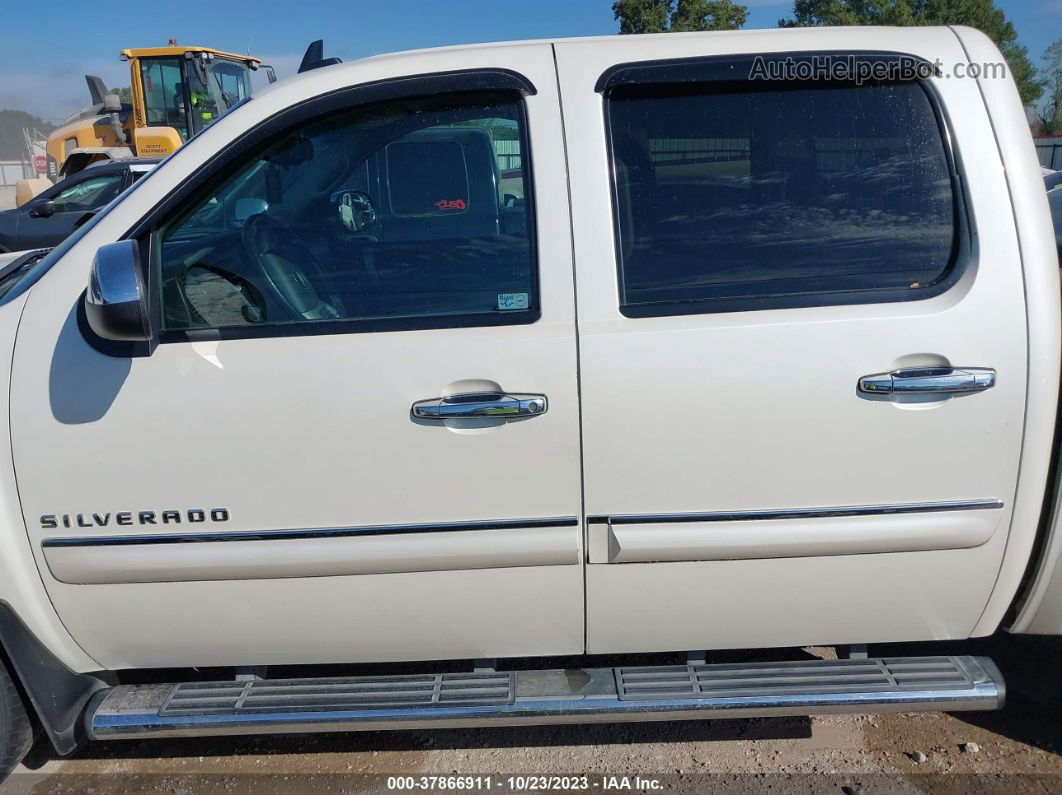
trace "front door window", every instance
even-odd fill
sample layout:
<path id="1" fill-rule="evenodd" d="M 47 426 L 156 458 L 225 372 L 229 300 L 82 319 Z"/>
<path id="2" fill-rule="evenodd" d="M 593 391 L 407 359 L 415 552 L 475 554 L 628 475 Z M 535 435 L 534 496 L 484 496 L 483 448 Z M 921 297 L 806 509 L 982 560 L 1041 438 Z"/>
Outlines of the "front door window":
<path id="1" fill-rule="evenodd" d="M 161 230 L 160 263 L 165 330 L 173 333 L 225 328 L 239 336 L 268 336 L 281 324 L 330 324 L 343 323 L 348 330 L 374 330 L 385 324 L 419 328 L 529 323 L 537 317 L 538 299 L 526 174 L 514 158 L 526 133 L 520 100 L 506 95 L 479 94 L 418 99 L 348 111 L 290 132 L 258 152 Z"/>

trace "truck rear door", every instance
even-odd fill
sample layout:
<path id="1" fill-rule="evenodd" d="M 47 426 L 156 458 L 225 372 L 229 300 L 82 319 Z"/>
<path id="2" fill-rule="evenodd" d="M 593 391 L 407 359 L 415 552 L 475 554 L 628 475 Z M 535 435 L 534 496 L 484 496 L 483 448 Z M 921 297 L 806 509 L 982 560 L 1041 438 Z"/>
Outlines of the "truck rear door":
<path id="1" fill-rule="evenodd" d="M 563 42 L 556 47 L 569 157 L 577 272 L 587 531 L 587 634 L 590 653 L 839 643 L 967 636 L 985 607 L 1003 554 L 1017 474 L 1026 384 L 1026 338 L 1020 256 L 998 152 L 975 81 L 929 76 L 915 61 L 963 62 L 960 44 L 939 31 L 908 30 L 891 42 L 887 31 L 823 30 L 804 53 L 780 53 L 777 33 Z M 881 61 L 879 77 L 801 72 L 817 58 L 857 70 Z"/>

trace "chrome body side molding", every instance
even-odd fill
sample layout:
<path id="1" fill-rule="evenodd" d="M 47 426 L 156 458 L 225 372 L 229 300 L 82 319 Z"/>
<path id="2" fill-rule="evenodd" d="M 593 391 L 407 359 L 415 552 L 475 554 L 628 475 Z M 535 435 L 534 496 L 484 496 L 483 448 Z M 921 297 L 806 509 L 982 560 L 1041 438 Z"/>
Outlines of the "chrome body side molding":
<path id="1" fill-rule="evenodd" d="M 692 513 L 658 514 L 624 514 L 601 517 L 612 524 L 624 524 L 766 520 L 880 515 L 950 511 L 1000 509 L 1005 504 L 997 499 L 979 499 L 975 500 L 855 506 L 823 507 Z"/>
<path id="2" fill-rule="evenodd" d="M 578 525 L 578 517 L 571 516 L 549 518 L 475 521 L 442 523 L 364 526 L 340 528 L 319 528 L 252 531 L 231 531 L 211 533 L 189 533 L 62 537 L 43 539 L 43 548 L 94 546 L 114 546 L 249 541 L 301 540 L 323 538 L 358 537 L 423 533 L 541 528 Z"/>
<path id="3" fill-rule="evenodd" d="M 327 529 L 87 537 L 46 539 L 42 545 L 45 560 L 53 576 L 61 582 L 81 585 L 266 579 L 343 576 L 541 566 L 575 565 L 579 564 L 579 523 L 575 517 L 544 519 Z"/>
<path id="4" fill-rule="evenodd" d="M 588 562 L 592 564 L 615 564 L 791 558 L 978 548 L 992 538 L 1000 524 L 1003 504 L 997 500 L 975 501 L 707 513 L 611 516 L 591 521 L 588 527 Z"/>

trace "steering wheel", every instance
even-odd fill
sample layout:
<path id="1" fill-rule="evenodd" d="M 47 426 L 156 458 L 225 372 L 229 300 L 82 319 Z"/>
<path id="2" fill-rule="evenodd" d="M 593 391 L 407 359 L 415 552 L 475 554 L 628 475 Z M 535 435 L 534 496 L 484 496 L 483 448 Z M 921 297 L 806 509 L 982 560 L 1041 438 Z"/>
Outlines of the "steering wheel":
<path id="1" fill-rule="evenodd" d="M 331 293 L 322 298 L 317 288 L 329 285 L 329 279 L 309 248 L 289 226 L 262 212 L 249 217 L 244 223 L 241 232 L 242 244 L 249 259 L 261 272 L 266 283 L 281 305 L 294 319 L 307 320 L 335 319 L 344 317 L 343 305 L 338 295 Z"/>

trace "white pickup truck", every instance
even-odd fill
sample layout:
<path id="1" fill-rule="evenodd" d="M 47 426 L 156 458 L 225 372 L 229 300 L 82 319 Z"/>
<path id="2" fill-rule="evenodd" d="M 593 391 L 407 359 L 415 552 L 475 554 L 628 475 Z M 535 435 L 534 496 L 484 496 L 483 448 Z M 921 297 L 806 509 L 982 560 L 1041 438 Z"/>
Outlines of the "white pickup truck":
<path id="1" fill-rule="evenodd" d="M 64 755 L 88 739 L 878 711 L 998 709 L 1004 684 L 991 660 L 973 656 L 874 658 L 866 643 L 966 639 L 996 632 L 1062 633 L 1062 547 L 1052 455 L 1060 369 L 1059 271 L 1049 211 L 1022 105 L 1008 75 L 958 76 L 953 67 L 1002 62 L 989 38 L 965 28 L 855 28 L 668 35 L 511 43 L 407 53 L 308 70 L 245 103 L 199 135 L 51 253 L 11 256 L 0 277 L 0 390 L 7 398 L 0 468 L 0 773 L 23 756 L 36 724 Z M 713 665 L 703 651 L 811 646 L 851 648 L 838 660 Z M 614 655 L 563 669 L 550 656 Z M 321 678 L 322 664 L 377 664 Z M 674 666 L 624 654 L 674 652 Z M 305 666 L 298 678 L 269 676 L 277 666 Z"/>

